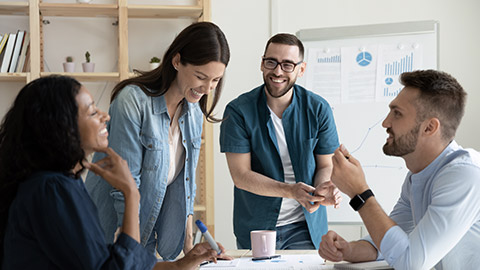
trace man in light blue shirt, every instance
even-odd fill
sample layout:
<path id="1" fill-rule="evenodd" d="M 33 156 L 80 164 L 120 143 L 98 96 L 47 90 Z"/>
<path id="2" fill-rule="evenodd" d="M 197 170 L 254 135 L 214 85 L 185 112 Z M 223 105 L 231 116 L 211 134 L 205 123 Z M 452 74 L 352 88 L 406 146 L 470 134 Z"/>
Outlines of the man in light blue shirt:
<path id="1" fill-rule="evenodd" d="M 383 123 L 389 136 L 383 148 L 384 154 L 403 157 L 409 170 L 402 188 L 401 195 L 390 216 L 386 215 L 368 187 L 360 163 L 350 155 L 343 145 L 334 152 L 332 180 L 338 188 L 351 198 L 350 204 L 360 215 L 370 234 L 368 238 L 358 241 L 348 242 L 333 231 L 329 231 L 322 239 L 318 253 L 324 258 L 334 261 L 344 260 L 353 262 L 384 259 L 396 269 L 478 269 L 480 264 L 480 257 L 476 254 L 480 244 L 480 153 L 471 149 L 464 149 L 453 140 L 457 128 L 464 113 L 466 93 L 456 80 L 446 73 L 432 70 L 403 73 L 400 80 L 405 87 L 390 104 L 390 112 Z"/>

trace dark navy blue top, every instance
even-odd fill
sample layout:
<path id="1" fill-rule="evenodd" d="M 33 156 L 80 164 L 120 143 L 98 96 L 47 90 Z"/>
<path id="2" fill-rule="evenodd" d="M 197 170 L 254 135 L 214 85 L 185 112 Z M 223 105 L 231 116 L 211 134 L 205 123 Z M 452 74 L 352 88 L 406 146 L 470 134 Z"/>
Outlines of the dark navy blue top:
<path id="1" fill-rule="evenodd" d="M 33 175 L 20 185 L 16 196 L 10 208 L 8 221 L 4 244 L 4 259 L 3 270 L 16 269 L 152 269 L 156 261 L 155 257 L 131 237 L 122 233 L 114 245 L 106 245 L 104 234 L 99 222 L 98 213 L 85 188 L 83 181 L 57 172 L 40 172 Z"/>

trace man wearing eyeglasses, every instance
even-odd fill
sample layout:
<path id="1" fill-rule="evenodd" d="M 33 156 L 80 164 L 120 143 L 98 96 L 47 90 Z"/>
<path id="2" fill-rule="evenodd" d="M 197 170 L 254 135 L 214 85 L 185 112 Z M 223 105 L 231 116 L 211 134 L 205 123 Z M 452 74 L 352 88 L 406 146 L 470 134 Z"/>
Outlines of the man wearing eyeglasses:
<path id="1" fill-rule="evenodd" d="M 251 249 L 250 230 L 277 230 L 276 249 L 318 249 L 321 238 L 327 231 L 326 205 L 338 206 L 341 198 L 337 188 L 330 182 L 332 167 L 332 154 L 339 145 L 337 133 L 331 109 L 326 100 L 296 84 L 296 79 L 304 74 L 306 65 L 303 61 L 304 49 L 300 40 L 292 34 L 277 34 L 268 40 L 261 64 L 264 84 L 240 96 L 228 104 L 225 110 L 220 136 L 221 152 L 225 152 L 231 175 L 235 184 L 234 195 L 234 228 L 238 249 Z"/>

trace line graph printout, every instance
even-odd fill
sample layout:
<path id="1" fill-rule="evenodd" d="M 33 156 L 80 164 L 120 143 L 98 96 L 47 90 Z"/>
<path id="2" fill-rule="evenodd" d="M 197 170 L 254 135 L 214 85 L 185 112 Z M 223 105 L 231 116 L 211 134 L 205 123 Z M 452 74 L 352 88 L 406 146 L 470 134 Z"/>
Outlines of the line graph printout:
<path id="1" fill-rule="evenodd" d="M 379 45 L 378 52 L 376 91 L 375 101 L 380 102 L 387 102 L 396 97 L 403 87 L 399 81 L 400 74 L 404 72 L 408 72 L 422 68 L 422 57 L 423 59 L 422 49 L 420 45 L 416 43 L 411 44 L 385 45 Z"/>
<path id="2" fill-rule="evenodd" d="M 310 48 L 307 53 L 308 57 L 307 62 L 308 63 L 305 76 L 306 78 L 306 88 L 311 90 L 317 93 L 327 100 L 331 104 L 337 104 L 341 102 L 341 61 L 340 48 Z"/>
<path id="3" fill-rule="evenodd" d="M 372 46 L 354 47 L 342 47 L 341 50 L 342 61 L 341 70 L 341 79 L 342 85 L 341 89 L 342 103 L 369 102 L 374 102 L 375 98 L 375 94 L 377 59 L 377 45 L 370 45 Z"/>

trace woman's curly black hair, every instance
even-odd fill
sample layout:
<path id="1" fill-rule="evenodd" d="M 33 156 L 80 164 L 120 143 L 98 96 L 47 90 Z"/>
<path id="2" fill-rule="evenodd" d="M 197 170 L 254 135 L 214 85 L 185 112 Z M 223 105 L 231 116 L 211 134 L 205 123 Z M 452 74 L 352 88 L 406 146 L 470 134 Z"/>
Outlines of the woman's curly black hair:
<path id="1" fill-rule="evenodd" d="M 0 127 L 0 266 L 3 261 L 3 244 L 8 216 L 9 208 L 16 195 L 19 184 L 26 179 L 33 173 L 39 171 L 56 171 L 71 174 L 74 167 L 84 159 L 84 152 L 81 146 L 80 136 L 78 128 L 78 108 L 76 97 L 81 87 L 80 83 L 72 78 L 64 76 L 49 76 L 34 80 L 26 85 L 21 89 L 12 106 L 4 117 Z M 81 171 L 76 174 L 77 178 Z"/>

